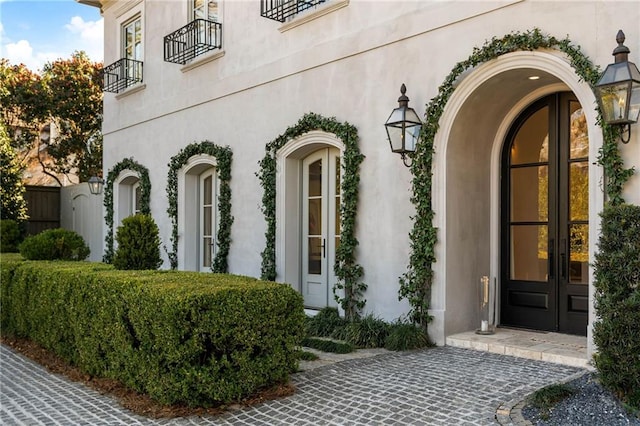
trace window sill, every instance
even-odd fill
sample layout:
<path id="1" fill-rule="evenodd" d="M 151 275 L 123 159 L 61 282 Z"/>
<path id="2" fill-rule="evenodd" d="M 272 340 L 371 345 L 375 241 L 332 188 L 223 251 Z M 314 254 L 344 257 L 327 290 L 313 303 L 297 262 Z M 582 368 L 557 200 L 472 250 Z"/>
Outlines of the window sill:
<path id="1" fill-rule="evenodd" d="M 349 4 L 349 0 L 337 0 L 328 2 L 324 7 L 321 7 L 314 11 L 308 13 L 304 13 L 300 16 L 282 25 L 278 30 L 282 33 L 302 25 L 347 6 Z"/>
<path id="2" fill-rule="evenodd" d="M 220 58 L 225 54 L 225 50 L 220 50 L 205 54 L 195 59 L 181 67 L 181 72 L 187 72 L 193 69 L 210 62 Z"/>
<path id="3" fill-rule="evenodd" d="M 140 83 L 134 85 L 122 92 L 115 95 L 116 99 L 120 99 L 128 96 L 143 90 L 147 87 L 145 83 Z"/>

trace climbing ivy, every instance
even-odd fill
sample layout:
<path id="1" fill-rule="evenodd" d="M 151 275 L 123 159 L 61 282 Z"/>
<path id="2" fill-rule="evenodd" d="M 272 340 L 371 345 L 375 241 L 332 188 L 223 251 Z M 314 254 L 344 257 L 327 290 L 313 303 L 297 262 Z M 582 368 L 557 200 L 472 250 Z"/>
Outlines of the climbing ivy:
<path id="1" fill-rule="evenodd" d="M 406 298 L 411 305 L 410 318 L 425 329 L 431 318 L 428 312 L 433 280 L 433 272 L 432 265 L 436 260 L 434 249 L 437 241 L 437 230 L 433 225 L 434 213 L 432 207 L 432 170 L 434 154 L 434 139 L 439 127 L 439 121 L 454 89 L 454 82 L 467 70 L 511 52 L 544 49 L 559 50 L 566 54 L 577 75 L 592 87 L 597 83 L 600 72 L 581 51 L 579 46 L 575 46 L 567 39 L 559 39 L 543 34 L 538 28 L 527 31 L 508 34 L 501 38 L 494 37 L 480 48 L 476 47 L 467 59 L 456 64 L 438 89 L 438 93 L 426 106 L 425 121 L 411 166 L 413 194 L 411 200 L 415 207 L 414 225 L 410 234 L 411 246 L 411 253 L 407 272 L 400 277 L 399 299 Z M 622 191 L 624 184 L 633 174 L 633 169 L 625 169 L 616 141 L 616 134 L 609 126 L 602 122 L 600 113 L 598 109 L 599 123 L 603 129 L 604 141 L 598 157 L 598 163 L 604 167 L 606 178 L 606 192 L 612 205 L 624 202 Z"/>
<path id="2" fill-rule="evenodd" d="M 343 308 L 348 319 L 358 318 L 367 301 L 361 298 L 368 287 L 360 281 L 363 274 L 363 267 L 356 263 L 356 250 L 358 243 L 355 232 L 359 185 L 359 166 L 364 158 L 358 147 L 358 135 L 355 127 L 347 123 L 340 123 L 334 118 L 326 118 L 313 113 L 307 113 L 295 125 L 290 127 L 281 135 L 266 145 L 266 155 L 260 162 L 260 171 L 257 173 L 264 191 L 262 199 L 262 210 L 267 224 L 266 239 L 266 246 L 262 253 L 261 279 L 276 280 L 276 250 L 275 246 L 276 230 L 276 154 L 287 142 L 313 130 L 319 130 L 336 135 L 343 143 L 345 147 L 342 160 L 341 203 L 340 209 L 341 219 L 341 241 L 337 249 L 334 270 L 338 280 L 333 289 L 335 299 Z M 339 290 L 344 290 L 344 297 L 338 296 Z"/>
<path id="3" fill-rule="evenodd" d="M 150 202 L 151 186 L 148 169 L 131 158 L 127 158 L 113 166 L 108 173 L 107 179 L 104 190 L 104 203 L 106 214 L 105 219 L 107 227 L 107 234 L 105 238 L 105 252 L 103 256 L 103 262 L 108 263 L 112 262 L 114 254 L 114 238 L 113 233 L 114 217 L 113 194 L 113 185 L 115 180 L 123 170 L 132 170 L 138 174 L 141 192 L 140 207 L 140 213 L 150 215 Z"/>
<path id="4" fill-rule="evenodd" d="M 219 223 L 216 236 L 217 240 L 217 251 L 211 267 L 213 272 L 223 273 L 228 271 L 227 259 L 231 242 L 231 227 L 234 219 L 231 215 L 231 191 L 229 183 L 231 176 L 232 150 L 228 147 L 220 147 L 208 141 L 193 143 L 187 146 L 171 159 L 169 166 L 167 189 L 167 194 L 169 205 L 167 212 L 172 222 L 172 233 L 171 237 L 172 251 L 167 251 L 172 269 L 176 269 L 178 265 L 177 255 L 178 247 L 178 171 L 195 155 L 208 155 L 216 158 L 216 167 L 220 184 L 219 189 L 218 205 Z"/>

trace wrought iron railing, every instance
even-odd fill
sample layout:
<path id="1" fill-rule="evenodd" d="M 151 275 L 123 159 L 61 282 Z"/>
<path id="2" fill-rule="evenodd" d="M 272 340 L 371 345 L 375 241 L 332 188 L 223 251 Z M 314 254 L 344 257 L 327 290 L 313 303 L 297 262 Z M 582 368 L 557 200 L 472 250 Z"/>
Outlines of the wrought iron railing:
<path id="1" fill-rule="evenodd" d="M 283 22 L 288 18 L 327 1 L 329 0 L 261 0 L 261 16 L 281 22 Z"/>
<path id="2" fill-rule="evenodd" d="M 135 84 L 143 81 L 143 62 L 131 59 L 123 58 L 103 68 L 103 90 L 106 92 L 118 93 Z"/>
<path id="3" fill-rule="evenodd" d="M 189 61 L 205 53 L 215 49 L 221 49 L 222 45 L 222 24 L 204 19 L 196 19 L 183 27 L 164 37 L 164 60 L 168 62 L 176 63 L 184 65 Z"/>

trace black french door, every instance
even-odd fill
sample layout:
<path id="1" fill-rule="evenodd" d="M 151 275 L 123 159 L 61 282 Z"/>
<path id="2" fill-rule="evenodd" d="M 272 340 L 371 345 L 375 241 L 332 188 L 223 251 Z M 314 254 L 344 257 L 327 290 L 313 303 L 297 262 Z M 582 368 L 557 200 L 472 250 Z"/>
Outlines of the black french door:
<path id="1" fill-rule="evenodd" d="M 588 137 L 586 121 L 581 105 L 571 93 L 563 92 L 540 99 L 525 110 L 513 124 L 503 147 L 501 185 L 501 310 L 500 321 L 502 325 L 586 335 L 588 311 L 588 197 Z"/>

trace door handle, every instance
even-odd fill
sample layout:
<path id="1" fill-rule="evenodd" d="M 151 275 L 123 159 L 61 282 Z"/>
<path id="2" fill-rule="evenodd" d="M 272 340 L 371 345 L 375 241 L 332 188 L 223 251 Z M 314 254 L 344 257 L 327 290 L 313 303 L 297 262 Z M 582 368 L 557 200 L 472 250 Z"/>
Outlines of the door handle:
<path id="1" fill-rule="evenodd" d="M 566 279 L 567 271 L 567 246 L 566 248 L 567 240 L 562 238 L 561 243 L 561 275 L 562 279 Z"/>
<path id="2" fill-rule="evenodd" d="M 548 264 L 549 278 L 553 279 L 555 275 L 555 241 L 552 237 L 549 241 L 548 258 Z"/>
<path id="3" fill-rule="evenodd" d="M 323 238 L 322 248 L 323 252 L 323 258 L 326 258 L 326 240 Z"/>

